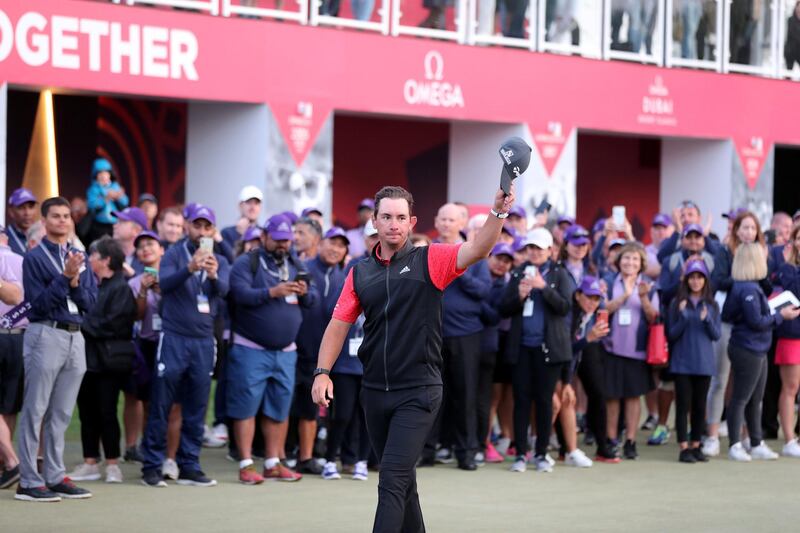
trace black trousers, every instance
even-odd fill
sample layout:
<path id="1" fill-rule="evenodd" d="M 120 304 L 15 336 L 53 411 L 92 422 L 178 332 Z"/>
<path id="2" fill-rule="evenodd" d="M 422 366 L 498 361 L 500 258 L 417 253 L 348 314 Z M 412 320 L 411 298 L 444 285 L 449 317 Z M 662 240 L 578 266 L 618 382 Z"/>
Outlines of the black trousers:
<path id="1" fill-rule="evenodd" d="M 607 445 L 606 435 L 607 431 L 606 425 L 607 423 L 604 362 L 606 356 L 600 348 L 599 342 L 587 345 L 584 349 L 577 371 L 587 396 L 588 404 L 586 413 L 588 426 L 596 440 L 598 453 L 605 452 Z"/>
<path id="2" fill-rule="evenodd" d="M 128 377 L 126 374 L 120 374 L 101 372 L 86 372 L 79 391 L 77 402 L 81 427 L 81 438 L 84 458 L 101 459 L 100 446 L 101 441 L 106 459 L 116 459 L 120 457 L 120 429 L 117 413 L 119 395 Z"/>
<path id="3" fill-rule="evenodd" d="M 521 347 L 518 360 L 514 368 L 512 387 L 514 399 L 513 419 L 516 450 L 519 456 L 525 455 L 528 450 L 528 441 L 527 437 L 532 403 L 535 404 L 536 424 L 536 444 L 535 455 L 540 456 L 546 454 L 551 433 L 553 404 L 552 399 L 556 384 L 562 372 L 563 364 L 546 364 L 544 354 L 541 348 Z"/>
<path id="4" fill-rule="evenodd" d="M 328 416 L 328 433 L 326 451 L 326 460 L 334 462 L 342 450 L 342 464 L 353 464 L 360 461 L 367 461 L 370 447 L 364 413 L 359 400 L 359 394 L 361 387 L 362 376 L 348 374 L 332 373 L 331 377 L 334 387 L 334 397 Z M 356 457 L 350 457 L 343 450 L 346 441 L 348 451 Z"/>
<path id="5" fill-rule="evenodd" d="M 371 445 L 380 462 L 377 508 L 372 532 L 423 532 L 425 529 L 416 486 L 416 463 L 433 425 L 442 402 L 442 386 L 426 386 L 387 392 L 373 389 L 362 389 L 361 398 Z"/>
<path id="6" fill-rule="evenodd" d="M 711 380 L 710 376 L 678 374 L 673 374 L 675 386 L 676 418 L 675 424 L 679 443 L 687 442 L 687 416 L 691 415 L 691 442 L 699 442 L 704 434 L 706 426 L 705 418 L 707 395 Z"/>
<path id="7" fill-rule="evenodd" d="M 449 443 L 446 435 L 449 428 L 456 456 L 459 462 L 472 461 L 478 448 L 476 416 L 481 355 L 480 346 L 481 332 L 472 335 L 444 338 L 442 351 L 443 365 L 444 398 L 446 417 L 440 413 L 427 440 L 425 448 L 428 456 L 439 440 L 444 444 Z M 451 428 L 441 426 L 452 423 Z"/>
<path id="8" fill-rule="evenodd" d="M 479 450 L 484 450 L 489 430 L 489 416 L 491 407 L 494 379 L 494 373 L 497 357 L 497 352 L 482 352 L 480 360 L 478 382 L 476 431 L 477 429 L 476 437 Z"/>

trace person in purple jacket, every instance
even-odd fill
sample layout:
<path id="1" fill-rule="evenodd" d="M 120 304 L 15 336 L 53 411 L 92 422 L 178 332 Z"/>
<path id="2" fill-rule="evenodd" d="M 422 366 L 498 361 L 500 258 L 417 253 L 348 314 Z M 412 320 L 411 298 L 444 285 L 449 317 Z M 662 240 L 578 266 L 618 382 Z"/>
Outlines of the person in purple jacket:
<path id="1" fill-rule="evenodd" d="M 767 299 L 758 281 L 767 276 L 767 261 L 763 245 L 756 243 L 743 243 L 736 250 L 732 266 L 733 284 L 723 308 L 722 319 L 733 324 L 728 349 L 733 379 L 733 389 L 728 411 L 728 424 L 730 444 L 729 455 L 731 460 L 748 462 L 753 459 L 770 460 L 777 459 L 778 455 L 770 449 L 762 439 L 761 406 L 767 375 L 767 352 L 772 341 L 772 330 L 786 321 L 796 319 L 800 314 L 800 308 L 785 306 L 777 313 L 771 314 Z M 741 443 L 741 430 L 743 419 L 746 420 L 749 436 L 749 443 Z"/>
<path id="2" fill-rule="evenodd" d="M 680 450 L 679 461 L 685 463 L 707 462 L 708 458 L 702 452 L 700 446 L 705 427 L 706 400 L 711 379 L 716 367 L 714 343 L 720 338 L 721 332 L 720 312 L 711 290 L 708 268 L 702 259 L 691 259 L 685 264 L 682 279 L 675 297 L 670 304 L 667 325 L 667 333 L 670 344 L 670 371 L 673 375 L 675 384 L 676 416 L 675 422 Z M 687 417 L 691 412 L 691 442 L 687 438 Z"/>

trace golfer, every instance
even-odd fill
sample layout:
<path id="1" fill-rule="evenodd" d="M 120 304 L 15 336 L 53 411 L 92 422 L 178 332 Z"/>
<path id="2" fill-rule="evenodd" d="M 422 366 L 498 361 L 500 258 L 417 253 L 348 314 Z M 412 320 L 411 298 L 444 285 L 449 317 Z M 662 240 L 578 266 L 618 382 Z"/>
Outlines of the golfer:
<path id="1" fill-rule="evenodd" d="M 373 532 L 419 532 L 425 530 L 416 487 L 415 465 L 442 402 L 441 356 L 442 338 L 442 317 L 441 302 L 443 290 L 472 264 L 486 257 L 496 242 L 514 199 L 513 187 L 508 195 L 498 189 L 487 222 L 472 241 L 456 245 L 438 244 L 417 248 L 408 240 L 417 220 L 413 214 L 413 197 L 402 187 L 388 186 L 376 193 L 373 222 L 380 239 L 368 258 L 358 263 L 349 273 L 330 322 L 322 339 L 312 391 L 313 401 L 327 407 L 334 394 L 333 385 L 328 375 L 341 351 L 349 330 L 361 313 L 365 315 L 364 336 L 360 346 L 347 346 L 348 354 L 357 353 L 364 367 L 361 397 L 371 444 L 380 461 L 379 498 Z"/>

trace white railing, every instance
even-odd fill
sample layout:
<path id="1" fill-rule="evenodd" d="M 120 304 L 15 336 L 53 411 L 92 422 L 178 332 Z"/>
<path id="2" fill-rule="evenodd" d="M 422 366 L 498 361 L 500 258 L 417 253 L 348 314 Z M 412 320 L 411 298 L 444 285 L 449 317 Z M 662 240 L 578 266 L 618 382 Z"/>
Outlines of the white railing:
<path id="1" fill-rule="evenodd" d="M 392 0 L 392 16 L 391 35 L 396 36 L 405 35 L 450 40 L 463 44 L 467 42 L 467 19 L 468 13 L 467 4 L 467 0 L 456 0 L 454 8 L 455 10 L 455 30 L 429 28 L 416 26 L 405 25 L 402 20 L 402 5 L 403 1 L 411 1 L 418 2 L 421 0 Z"/>
<path id="2" fill-rule="evenodd" d="M 322 0 L 310 0 L 311 5 L 309 19 L 309 23 L 314 26 L 327 26 L 351 28 L 369 31 L 381 32 L 384 35 L 389 35 L 390 31 L 390 0 L 381 0 L 381 7 L 377 9 L 378 21 L 351 19 L 339 16 L 335 16 L 319 14 L 320 8 L 322 5 Z"/>
<path id="3" fill-rule="evenodd" d="M 301 24 L 307 24 L 309 15 L 309 4 L 307 0 L 288 0 L 288 2 L 294 2 L 299 6 L 299 11 L 293 11 L 282 9 L 265 8 L 237 3 L 233 3 L 232 0 L 220 0 L 222 5 L 222 16 L 229 17 L 232 15 L 237 16 L 264 18 L 271 18 L 281 20 L 288 20 L 295 21 Z"/>
<path id="4" fill-rule="evenodd" d="M 323 0 L 276 0 L 273 7 L 258 7 L 257 2 L 237 0 L 109 0 L 115 4 L 162 6 L 208 13 L 213 16 L 235 16 L 283 20 L 316 26 L 350 28 L 394 36 L 412 36 L 447 40 L 474 46 L 501 46 L 611 60 L 625 60 L 668 67 L 683 67 L 800 80 L 800 64 L 787 70 L 784 55 L 788 19 L 794 12 L 796 0 L 763 0 L 764 10 L 754 29 L 761 34 L 752 40 L 750 65 L 732 61 L 730 44 L 732 7 L 735 0 L 704 0 L 687 9 L 688 0 L 642 0 L 618 5 L 642 9 L 635 21 L 631 13 L 612 13 L 612 0 L 574 0 L 572 28 L 560 21 L 546 28 L 548 0 L 529 0 L 522 24 L 511 29 L 511 14 L 503 12 L 504 28 L 498 28 L 498 4 L 503 0 L 454 0 L 455 5 L 444 8 L 449 26 L 445 29 L 417 26 L 421 20 L 404 20 L 403 2 L 421 4 L 423 0 L 376 0 L 375 12 L 366 20 L 320 13 Z M 689 42 L 697 36 L 674 38 L 674 19 L 694 32 L 700 16 L 709 28 L 700 43 Z M 635 50 L 627 50 L 620 37 L 624 33 Z M 638 25 L 640 32 L 631 39 L 631 21 Z M 655 19 L 649 18 L 650 2 L 655 2 Z M 702 60 L 697 46 L 703 47 Z M 572 42 L 580 34 L 579 44 Z M 617 42 L 612 43 L 612 33 Z"/>

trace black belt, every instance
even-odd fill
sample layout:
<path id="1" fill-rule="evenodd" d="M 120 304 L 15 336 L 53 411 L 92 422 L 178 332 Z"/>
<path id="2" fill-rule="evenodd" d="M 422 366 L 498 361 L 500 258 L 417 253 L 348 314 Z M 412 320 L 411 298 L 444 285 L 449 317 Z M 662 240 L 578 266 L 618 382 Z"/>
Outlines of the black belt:
<path id="1" fill-rule="evenodd" d="M 50 327 L 67 331 L 71 333 L 80 332 L 80 325 L 78 324 L 62 322 L 54 321 L 40 321 L 36 323 L 38 323 Z"/>
<path id="2" fill-rule="evenodd" d="M 9 329 L 5 328 L 0 328 L 0 334 L 7 335 L 14 335 L 23 334 L 25 330 L 23 329 L 25 328 L 13 328 Z"/>

